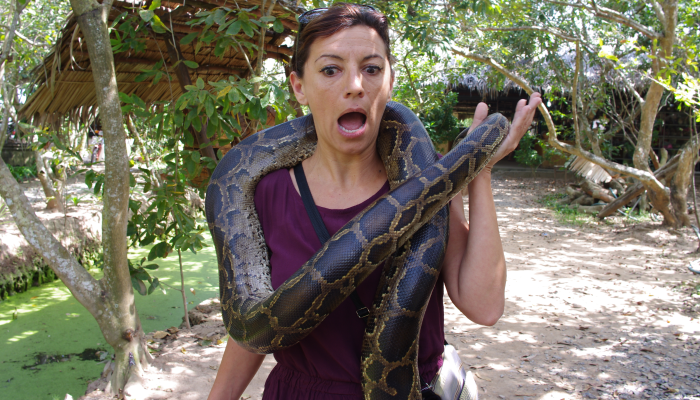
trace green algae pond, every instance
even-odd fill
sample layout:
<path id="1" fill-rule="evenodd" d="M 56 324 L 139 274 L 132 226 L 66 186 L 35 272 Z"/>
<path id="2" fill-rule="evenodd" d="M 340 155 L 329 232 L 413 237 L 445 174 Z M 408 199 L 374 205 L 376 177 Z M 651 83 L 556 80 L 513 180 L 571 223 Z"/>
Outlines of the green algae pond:
<path id="1" fill-rule="evenodd" d="M 112 349 L 105 342 L 96 322 L 59 280 L 10 297 L 0 303 L 0 399 L 63 399 L 67 393 L 76 398 L 83 396 L 88 383 L 98 378 L 105 365 L 103 360 L 111 356 Z M 189 309 L 209 298 L 218 297 L 218 273 L 214 246 L 205 248 L 196 254 L 189 252 L 182 253 L 187 298 Z M 136 306 L 145 332 L 165 329 L 172 326 L 179 326 L 183 320 L 182 300 L 180 292 L 164 286 L 166 295 L 159 290 L 148 296 L 142 296 L 136 293 Z M 180 277 L 177 252 L 166 258 L 154 261 L 161 267 L 151 273 L 165 284 L 180 288 Z M 130 251 L 130 260 L 135 261 L 148 254 L 148 249 Z M 101 275 L 101 271 L 94 269 L 93 273 L 98 279 Z M 207 243 L 211 242 L 207 233 Z"/>

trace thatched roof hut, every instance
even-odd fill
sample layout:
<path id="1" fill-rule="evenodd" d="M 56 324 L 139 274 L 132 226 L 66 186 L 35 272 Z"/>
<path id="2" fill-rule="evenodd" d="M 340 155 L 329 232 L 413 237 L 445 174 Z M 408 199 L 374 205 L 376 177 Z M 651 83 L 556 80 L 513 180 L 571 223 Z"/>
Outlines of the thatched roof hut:
<path id="1" fill-rule="evenodd" d="M 114 58 L 119 91 L 128 94 L 135 93 L 147 103 L 177 99 L 184 90 L 184 86 L 201 78 L 206 82 L 226 79 L 232 75 L 247 77 L 250 73 L 246 56 L 233 46 L 228 46 L 221 55 L 215 55 L 216 42 L 192 41 L 186 44 L 179 43 L 188 34 L 202 31 L 202 27 L 188 24 L 198 12 L 226 6 L 236 11 L 237 7 L 249 9 L 258 6 L 253 12 L 260 15 L 261 0 L 239 0 L 235 2 L 224 0 L 162 0 L 155 13 L 172 32 L 158 33 L 151 31 L 148 37 L 143 38 L 145 46 L 141 51 L 127 51 L 115 53 Z M 70 15 L 64 28 L 52 51 L 45 59 L 43 64 L 33 71 L 34 82 L 38 87 L 20 110 L 20 116 L 37 125 L 52 125 L 58 123 L 67 114 L 73 122 L 84 122 L 97 113 L 97 103 L 89 56 L 75 15 Z M 265 57 L 288 61 L 292 54 L 292 49 L 282 43 L 297 30 L 296 14 L 304 11 L 289 0 L 278 0 L 271 14 L 279 18 L 284 28 L 283 32 L 267 31 L 265 37 Z M 135 0 L 115 1 L 109 14 L 109 26 L 124 13 L 136 15 L 144 2 Z M 146 69 L 152 69 L 161 60 L 169 72 L 170 80 L 165 77 L 152 86 L 152 78 L 140 83 L 134 79 Z M 174 57 L 196 62 L 197 68 L 186 68 L 187 74 L 178 79 Z M 259 43 L 259 31 L 251 38 L 244 35 L 239 39 L 254 44 Z M 173 53 L 173 45 L 167 41 L 174 36 L 180 55 Z"/>

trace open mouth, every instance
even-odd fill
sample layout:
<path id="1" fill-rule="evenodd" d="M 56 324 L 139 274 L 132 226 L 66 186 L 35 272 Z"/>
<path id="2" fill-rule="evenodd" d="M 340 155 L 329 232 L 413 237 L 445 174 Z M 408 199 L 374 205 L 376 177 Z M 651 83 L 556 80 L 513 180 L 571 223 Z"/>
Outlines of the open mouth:
<path id="1" fill-rule="evenodd" d="M 359 112 L 351 112 L 341 116 L 338 120 L 339 125 L 341 130 L 347 133 L 353 133 L 357 132 L 365 126 L 366 120 L 366 115 Z"/>

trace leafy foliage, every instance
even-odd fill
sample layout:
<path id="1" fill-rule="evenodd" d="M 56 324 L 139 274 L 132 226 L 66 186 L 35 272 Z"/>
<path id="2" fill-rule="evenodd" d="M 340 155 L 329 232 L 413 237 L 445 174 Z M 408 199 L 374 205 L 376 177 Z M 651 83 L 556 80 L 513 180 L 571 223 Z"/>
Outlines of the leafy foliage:
<path id="1" fill-rule="evenodd" d="M 14 166 L 8 165 L 8 166 L 13 177 L 20 183 L 28 180 L 33 177 L 36 177 L 37 171 L 36 166 L 34 165 L 28 167 L 24 166 Z"/>
<path id="2" fill-rule="evenodd" d="M 539 142 L 533 134 L 526 134 L 521 140 L 518 148 L 514 154 L 516 162 L 529 167 L 534 168 L 538 167 L 543 161 L 542 157 L 536 150 L 534 146 Z"/>
<path id="3" fill-rule="evenodd" d="M 165 291 L 160 284 L 158 278 L 150 275 L 149 271 L 157 270 L 160 266 L 156 264 L 151 264 L 143 265 L 147 258 L 142 258 L 138 265 L 134 265 L 129 259 L 128 264 L 133 288 L 140 294 L 144 296 L 152 294 L 159 286 L 164 295 Z M 146 284 L 147 281 L 148 287 Z"/>
<path id="4" fill-rule="evenodd" d="M 221 81 L 205 81 L 199 77 L 192 85 L 185 86 L 185 92 L 180 97 L 167 102 L 147 104 L 135 94 L 119 93 L 123 112 L 132 115 L 134 124 L 144 136 L 144 151 L 151 153 L 152 165 L 138 165 L 141 172 L 133 181 L 129 206 L 132 213 L 127 230 L 132 246 L 152 246 L 148 256 L 148 261 L 166 257 L 173 252 L 188 250 L 196 253 L 206 245 L 203 235 L 207 227 L 198 220 L 198 211 L 192 206 L 191 185 L 203 196 L 209 174 L 216 168 L 217 161 L 200 153 L 196 133 L 204 130 L 214 149 L 228 146 L 245 132 L 266 127 L 269 115 L 274 115 L 276 122 L 284 121 L 293 113 L 286 80 L 277 68 L 254 70 L 250 64 L 253 75 L 246 79 L 233 76 Z M 249 41 L 261 28 L 269 28 L 276 32 L 283 30 L 280 20 L 274 17 L 259 16 L 251 9 L 233 9 L 226 7 L 218 7 L 211 10 L 200 12 L 188 23 L 199 28 L 179 40 L 182 45 L 194 43 L 196 55 L 204 44 L 214 44 L 214 57 L 222 56 L 230 46 L 244 51 L 250 60 L 260 56 L 258 46 Z M 143 48 L 145 39 L 153 32 L 160 33 L 167 32 L 169 28 L 157 19 L 150 6 L 138 13 L 121 17 L 112 30 L 112 44 L 114 52 L 137 51 Z M 183 59 L 169 66 L 163 58 L 150 68 L 144 69 L 134 80 L 154 85 L 165 79 L 173 83 L 172 69 L 182 63 L 188 68 L 198 68 L 197 62 Z M 90 176 L 98 192 L 100 175 Z"/>

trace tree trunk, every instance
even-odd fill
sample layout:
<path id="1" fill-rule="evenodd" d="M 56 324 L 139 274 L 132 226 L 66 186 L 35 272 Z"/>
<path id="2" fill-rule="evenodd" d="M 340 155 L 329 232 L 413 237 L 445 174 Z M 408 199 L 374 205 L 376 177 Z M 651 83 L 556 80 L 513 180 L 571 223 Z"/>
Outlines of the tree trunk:
<path id="1" fill-rule="evenodd" d="M 53 188 L 55 185 L 55 189 L 53 189 L 53 195 L 56 200 L 60 205 L 61 210 L 63 210 L 65 202 L 64 196 L 64 192 L 67 181 L 67 175 L 65 172 L 67 165 L 62 163 L 58 165 L 54 168 L 50 168 L 47 164 L 46 160 L 42 156 L 40 159 L 43 165 L 46 176 L 48 176 L 49 180 L 48 184 Z M 57 168 L 57 174 L 53 171 Z"/>
<path id="2" fill-rule="evenodd" d="M 650 151 L 654 124 L 662 96 L 665 89 L 657 81 L 652 81 L 644 99 L 641 110 L 641 117 L 639 133 L 637 139 L 637 145 L 633 157 L 633 163 L 637 169 L 649 171 L 649 161 L 648 156 Z M 663 19 L 659 21 L 663 27 L 658 40 L 659 45 L 652 61 L 652 69 L 654 76 L 659 77 L 668 59 L 672 54 L 676 33 L 678 2 L 673 0 L 662 3 L 663 13 Z M 650 202 L 664 217 L 664 224 L 673 227 L 678 227 L 681 223 L 671 208 L 671 197 L 669 192 L 658 180 L 654 179 L 643 183 L 647 190 Z"/>
<path id="3" fill-rule="evenodd" d="M 126 145 L 113 61 L 113 57 L 106 22 L 112 1 L 106 0 L 102 5 L 92 0 L 71 0 L 72 7 L 84 36 L 90 57 L 98 104 L 105 133 L 105 147 L 106 151 L 103 220 L 104 277 L 98 282 L 71 256 L 69 251 L 50 233 L 37 217 L 18 183 L 12 176 L 6 164 L 0 158 L 0 195 L 4 198 L 16 224 L 29 244 L 39 253 L 76 298 L 96 320 L 106 340 L 115 350 L 115 360 L 110 381 L 111 392 L 117 394 L 123 392 L 128 379 L 133 376 L 137 377 L 151 358 L 145 347 L 143 332 L 136 311 L 127 260 L 127 244 L 126 229 L 128 214 L 129 166 L 126 154 Z"/>
<path id="4" fill-rule="evenodd" d="M 57 211 L 62 213 L 64 211 L 63 202 L 59 194 L 54 189 L 46 170 L 44 163 L 43 157 L 40 150 L 34 150 L 35 159 L 35 163 L 37 170 L 37 177 L 41 183 L 47 204 L 46 209 Z"/>
<path id="5" fill-rule="evenodd" d="M 581 104 L 581 111 L 578 116 L 579 129 L 584 133 L 590 144 L 592 153 L 602 158 L 604 157 L 600 146 L 600 138 L 598 132 L 594 132 L 591 126 L 591 119 L 595 118 L 595 111 L 597 110 L 592 109 L 593 106 L 586 104 Z M 578 103 L 581 103 L 580 99 Z"/>
<path id="6" fill-rule="evenodd" d="M 107 25 L 107 16 L 111 7 L 111 1 L 104 1 L 102 5 L 93 0 L 71 0 L 72 7 L 84 36 L 90 58 L 102 126 L 104 131 L 105 173 L 103 204 L 103 244 L 104 258 L 103 297 L 109 300 L 110 313 L 96 317 L 106 341 L 115 349 L 115 363 L 110 382 L 111 393 L 120 393 L 131 376 L 141 376 L 141 367 L 147 364 L 149 357 L 144 345 L 144 336 L 135 307 L 127 256 L 127 235 L 129 188 L 129 163 L 127 155 L 126 140 L 115 73 L 113 55 Z"/>
<path id="7" fill-rule="evenodd" d="M 700 142 L 695 138 L 691 138 L 683 147 L 680 152 L 680 156 L 677 169 L 670 182 L 671 200 L 676 218 L 681 226 L 690 226 L 691 222 L 687 210 L 687 204 L 688 188 L 691 182 L 691 174 L 693 174 L 697 155 L 700 148 Z"/>

